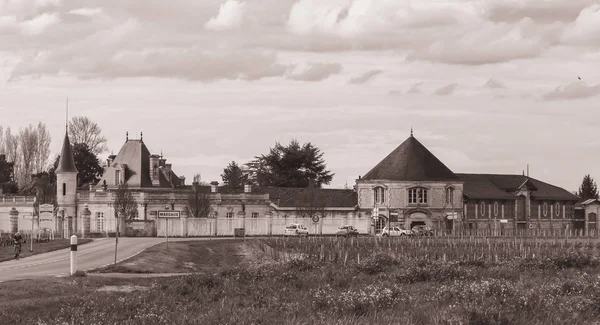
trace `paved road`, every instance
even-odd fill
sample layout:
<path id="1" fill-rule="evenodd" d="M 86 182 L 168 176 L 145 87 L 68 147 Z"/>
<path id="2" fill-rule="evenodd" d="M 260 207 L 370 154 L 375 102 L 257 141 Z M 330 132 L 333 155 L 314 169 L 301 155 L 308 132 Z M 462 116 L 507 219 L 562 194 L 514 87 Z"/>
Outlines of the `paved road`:
<path id="1" fill-rule="evenodd" d="M 68 275 L 70 270 L 70 249 L 64 249 L 56 251 L 32 256 L 18 260 L 13 260 L 0 263 L 0 282 L 14 280 L 30 279 L 51 276 Z M 77 259 L 78 270 L 84 271 L 104 266 L 109 264 L 114 263 L 114 248 L 115 242 L 114 238 L 105 238 L 103 239 L 98 239 L 86 244 L 78 246 Z M 129 258 L 147 248 L 159 243 L 164 242 L 165 238 L 119 238 L 117 261 Z M 178 241 L 183 239 L 175 238 L 172 241 Z"/>

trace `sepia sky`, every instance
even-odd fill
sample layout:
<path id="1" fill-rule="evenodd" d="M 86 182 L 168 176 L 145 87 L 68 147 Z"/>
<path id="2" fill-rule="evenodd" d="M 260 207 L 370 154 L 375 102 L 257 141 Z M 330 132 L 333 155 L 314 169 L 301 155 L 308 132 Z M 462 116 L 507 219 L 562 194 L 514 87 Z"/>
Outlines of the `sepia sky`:
<path id="1" fill-rule="evenodd" d="M 203 181 L 217 180 L 229 161 L 244 163 L 272 147 L 276 141 L 287 143 L 293 138 L 321 147 L 328 166 L 335 174 L 331 187 L 352 186 L 357 177 L 366 173 L 414 131 L 414 135 L 454 172 L 493 173 L 521 173 L 530 163 L 530 176 L 575 191 L 586 172 L 600 179 L 600 3 L 596 0 L 255 0 L 239 1 L 195 0 L 0 0 L 0 125 L 16 130 L 41 120 L 51 129 L 53 154 L 58 154 L 64 133 L 65 98 L 69 96 L 69 115 L 86 115 L 101 126 L 115 155 L 124 141 L 126 130 L 135 139 L 143 130 L 145 143 L 154 154 L 162 151 L 177 173 L 189 179 L 199 171 Z"/>

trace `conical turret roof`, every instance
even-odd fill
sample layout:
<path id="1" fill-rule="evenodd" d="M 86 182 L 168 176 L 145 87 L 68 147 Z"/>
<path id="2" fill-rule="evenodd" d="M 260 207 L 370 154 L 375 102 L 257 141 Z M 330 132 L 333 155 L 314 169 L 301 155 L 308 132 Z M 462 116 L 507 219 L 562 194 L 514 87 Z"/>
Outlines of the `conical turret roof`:
<path id="1" fill-rule="evenodd" d="M 400 145 L 364 176 L 361 180 L 381 180 L 404 181 L 459 181 L 460 179 L 447 167 L 412 135 Z"/>
<path id="2" fill-rule="evenodd" d="M 72 172 L 77 173 L 78 171 L 76 167 L 73 154 L 72 149 L 68 135 L 68 132 L 66 132 L 65 135 L 62 148 L 58 166 L 56 173 L 70 173 Z"/>

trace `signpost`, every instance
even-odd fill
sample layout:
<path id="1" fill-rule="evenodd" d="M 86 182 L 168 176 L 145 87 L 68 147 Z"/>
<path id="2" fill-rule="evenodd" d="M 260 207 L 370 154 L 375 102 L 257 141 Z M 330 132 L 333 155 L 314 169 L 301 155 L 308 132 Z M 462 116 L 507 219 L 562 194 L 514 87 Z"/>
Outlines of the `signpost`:
<path id="1" fill-rule="evenodd" d="M 166 247 L 168 250 L 168 229 L 169 219 L 174 218 L 180 218 L 180 211 L 158 211 L 158 218 L 162 218 L 165 219 L 166 228 L 165 229 Z M 166 206 L 165 209 L 168 209 L 168 206 Z"/>

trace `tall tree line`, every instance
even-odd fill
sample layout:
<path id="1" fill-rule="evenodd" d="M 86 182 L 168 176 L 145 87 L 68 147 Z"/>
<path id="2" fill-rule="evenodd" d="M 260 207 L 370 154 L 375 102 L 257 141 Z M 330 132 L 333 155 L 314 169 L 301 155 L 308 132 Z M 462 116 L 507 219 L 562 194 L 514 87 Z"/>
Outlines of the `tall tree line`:
<path id="1" fill-rule="evenodd" d="M 48 165 L 50 152 L 51 136 L 44 123 L 40 122 L 36 125 L 31 124 L 15 133 L 9 127 L 4 130 L 0 125 L 0 154 L 6 155 L 6 161 L 13 163 L 12 170 L 12 179 L 19 187 L 23 186 L 31 180 L 31 175 L 42 172 L 47 169 Z"/>

